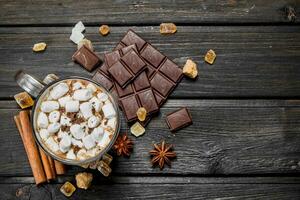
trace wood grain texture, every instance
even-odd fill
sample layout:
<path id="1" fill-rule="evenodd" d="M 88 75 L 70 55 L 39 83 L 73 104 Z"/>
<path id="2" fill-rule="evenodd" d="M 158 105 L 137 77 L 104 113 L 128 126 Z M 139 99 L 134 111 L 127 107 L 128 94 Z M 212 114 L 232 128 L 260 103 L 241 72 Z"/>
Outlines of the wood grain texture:
<path id="1" fill-rule="evenodd" d="M 125 1 L 111 1 L 107 0 L 103 1 L 92 0 L 86 1 L 71 0 L 61 1 L 57 0 L 51 1 L 42 0 L 36 1 L 18 0 L 20 1 L 6 0 L 0 1 L 1 12 L 0 15 L 0 25 L 20 25 L 29 24 L 33 25 L 48 24 L 73 24 L 80 20 L 87 24 L 91 24 L 95 25 L 102 24 L 157 24 L 168 21 L 178 23 L 237 23 L 284 23 L 289 22 L 284 11 L 286 6 L 293 6 L 299 14 L 300 1 L 294 0 L 282 0 L 278 1 L 266 0 L 262 1 L 258 0 L 245 1 L 231 0 L 209 1 L 199 0 L 195 1 L 191 0 L 184 1 L 176 0 L 161 1 L 157 0 Z"/>
<path id="2" fill-rule="evenodd" d="M 182 67 L 188 57 L 198 63 L 199 76 L 196 81 L 185 78 L 172 94 L 171 98 L 260 98 L 298 98 L 300 93 L 300 70 L 299 66 L 300 60 L 300 26 L 270 26 L 266 27 L 254 26 L 245 27 L 239 26 L 179 26 L 177 34 L 169 36 L 160 36 L 158 27 L 112 27 L 111 34 L 106 37 L 101 37 L 98 33 L 98 27 L 88 27 L 85 36 L 93 42 L 97 54 L 101 55 L 105 52 L 111 51 L 127 30 L 132 28 Z M 71 57 L 77 47 L 69 39 L 71 27 L 33 27 L 31 28 L 0 28 L 0 99 L 12 98 L 15 93 L 22 91 L 13 80 L 15 72 L 20 68 L 41 78 L 53 72 L 60 76 L 79 75 L 89 77 L 93 76 L 76 64 L 72 62 Z M 217 55 L 215 63 L 211 65 L 205 63 L 203 57 L 208 49 L 214 49 Z M 34 53 L 31 49 L 33 44 L 44 40 L 49 45 L 44 53 Z"/>
<path id="3" fill-rule="evenodd" d="M 91 187 L 86 191 L 78 189 L 70 199 L 158 199 L 244 199 L 272 199 L 276 200 L 291 199 L 296 199 L 300 198 L 300 194 L 299 190 L 300 186 L 299 181 L 292 180 L 295 178 L 282 178 L 285 179 L 289 179 L 289 183 L 282 183 L 281 178 L 265 178 L 270 180 L 270 183 L 260 182 L 260 178 L 252 178 L 252 183 L 246 183 L 240 182 L 234 178 L 210 178 L 207 182 L 207 178 L 172 178 L 150 177 L 124 177 L 111 179 L 108 184 L 101 183 L 97 184 L 93 183 Z M 50 184 L 38 187 L 32 184 L 0 184 L 0 194 L 3 199 L 17 199 L 21 200 L 25 199 L 38 200 L 42 199 L 46 200 L 55 199 L 60 200 L 67 199 L 59 190 L 61 184 Z"/>
<path id="4" fill-rule="evenodd" d="M 300 150 L 299 144 L 300 140 L 299 128 L 300 116 L 300 100 L 180 100 L 169 100 L 161 110 L 160 115 L 151 121 L 144 136 L 137 138 L 131 137 L 135 144 L 134 151 L 130 158 L 115 157 L 113 163 L 113 174 L 128 175 L 158 174 L 163 175 L 187 175 L 191 176 L 206 175 L 238 175 L 281 174 L 300 174 L 300 164 L 299 160 Z M 3 123 L 0 124 L 0 140 L 2 144 L 0 148 L 1 155 L 7 159 L 0 159 L 0 176 L 32 176 L 21 140 L 13 123 L 12 116 L 18 111 L 8 103 L 8 109 L 2 108 L 0 112 L 0 117 Z M 152 149 L 152 144 L 164 139 L 170 143 L 174 144 L 178 157 L 172 164 L 171 168 L 166 167 L 163 171 L 151 167 L 148 151 Z M 182 106 L 186 106 L 190 109 L 194 124 L 174 134 L 170 133 L 164 120 L 167 113 L 177 109 Z M 69 175 L 74 174 L 80 168 L 74 167 L 69 170 Z M 129 127 L 123 122 L 121 132 L 127 132 Z"/>

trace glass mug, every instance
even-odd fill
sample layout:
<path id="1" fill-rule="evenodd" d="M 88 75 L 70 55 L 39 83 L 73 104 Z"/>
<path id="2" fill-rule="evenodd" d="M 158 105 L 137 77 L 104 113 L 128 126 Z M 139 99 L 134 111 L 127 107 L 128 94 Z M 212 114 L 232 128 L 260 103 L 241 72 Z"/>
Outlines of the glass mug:
<path id="1" fill-rule="evenodd" d="M 53 158 L 65 164 L 72 165 L 82 165 L 90 163 L 97 160 L 101 159 L 103 155 L 109 151 L 112 147 L 119 133 L 120 129 L 120 122 L 119 109 L 118 105 L 113 97 L 103 86 L 96 82 L 92 80 L 87 78 L 74 76 L 62 79 L 59 79 L 56 75 L 52 74 L 47 75 L 43 81 L 41 81 L 33 76 L 28 74 L 21 70 L 17 72 L 15 76 L 15 80 L 21 88 L 22 88 L 32 96 L 36 98 L 34 105 L 32 109 L 31 118 L 31 123 L 33 130 L 33 134 L 38 145 L 49 155 Z M 115 110 L 116 114 L 116 125 L 115 130 L 111 139 L 104 149 L 101 149 L 100 153 L 94 156 L 95 157 L 88 158 L 84 160 L 79 160 L 63 158 L 55 153 L 50 149 L 47 146 L 40 136 L 37 130 L 37 109 L 40 108 L 40 105 L 44 98 L 54 86 L 67 80 L 81 80 L 89 82 L 94 84 L 107 94 Z"/>

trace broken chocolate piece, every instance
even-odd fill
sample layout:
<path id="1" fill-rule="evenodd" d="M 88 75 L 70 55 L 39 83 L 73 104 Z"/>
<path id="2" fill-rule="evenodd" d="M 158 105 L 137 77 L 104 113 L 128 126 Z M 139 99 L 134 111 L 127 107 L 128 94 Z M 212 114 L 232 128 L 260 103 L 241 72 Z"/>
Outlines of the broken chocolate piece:
<path id="1" fill-rule="evenodd" d="M 99 57 L 87 47 L 84 44 L 81 48 L 76 51 L 72 57 L 73 60 L 78 63 L 87 70 L 90 71 L 91 71 L 100 64 L 101 61 Z"/>
<path id="2" fill-rule="evenodd" d="M 172 132 L 180 129 L 192 124 L 192 119 L 190 114 L 187 108 L 182 108 L 180 109 L 175 111 L 171 113 L 167 114 L 166 121 L 169 128 Z"/>

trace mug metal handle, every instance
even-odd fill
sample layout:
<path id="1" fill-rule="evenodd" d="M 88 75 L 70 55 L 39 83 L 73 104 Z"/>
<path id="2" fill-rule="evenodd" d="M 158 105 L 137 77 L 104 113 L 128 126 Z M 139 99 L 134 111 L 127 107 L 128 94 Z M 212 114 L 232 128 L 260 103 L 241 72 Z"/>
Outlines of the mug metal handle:
<path id="1" fill-rule="evenodd" d="M 41 81 L 35 77 L 26 73 L 22 70 L 21 70 L 17 72 L 15 76 L 15 80 L 20 87 L 22 88 L 32 96 L 35 97 L 37 97 L 41 91 L 45 86 L 53 81 L 58 79 L 58 77 L 54 74 L 49 74 L 45 77 L 43 81 Z"/>

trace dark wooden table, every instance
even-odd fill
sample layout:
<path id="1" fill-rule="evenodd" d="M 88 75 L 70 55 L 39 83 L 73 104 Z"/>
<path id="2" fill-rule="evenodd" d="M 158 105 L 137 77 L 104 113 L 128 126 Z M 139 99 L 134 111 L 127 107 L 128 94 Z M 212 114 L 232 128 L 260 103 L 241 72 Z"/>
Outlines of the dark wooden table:
<path id="1" fill-rule="evenodd" d="M 0 2 L 0 154 L 0 199 L 67 199 L 60 193 L 59 188 L 64 181 L 74 179 L 74 174 L 82 169 L 78 167 L 70 167 L 67 175 L 50 184 L 36 187 L 34 182 L 21 139 L 13 121 L 13 115 L 20 111 L 12 96 L 21 91 L 14 81 L 13 76 L 17 70 L 22 69 L 41 78 L 50 73 L 55 73 L 62 77 L 77 75 L 91 77 L 92 75 L 71 61 L 71 57 L 77 47 L 69 40 L 72 26 L 81 19 L 87 27 L 85 36 L 92 41 L 98 55 L 111 50 L 129 27 L 133 29 L 181 66 L 183 66 L 187 58 L 191 58 L 198 63 L 199 77 L 196 81 L 184 79 L 172 94 L 170 98 L 162 108 L 159 116 L 151 121 L 144 136 L 137 138 L 132 137 L 135 143 L 134 154 L 129 158 L 114 157 L 112 177 L 104 178 L 97 172 L 92 186 L 88 191 L 77 190 L 71 199 L 244 199 L 300 199 L 300 34 L 299 19 L 293 20 L 287 17 L 285 10 L 289 6 L 299 16 L 300 0 L 267 0 L 239 1 L 235 0 L 205 1 L 176 1 L 146 0 L 125 2 L 121 1 L 114 2 L 93 0 L 85 1 L 44 1 L 6 0 Z M 170 168 L 166 167 L 163 171 L 151 167 L 148 152 L 154 143 L 163 139 L 174 144 L 178 156 Z M 174 134 L 170 133 L 164 120 L 166 113 L 183 106 L 189 107 L 195 124 Z M 159 35 L 159 26 L 160 22 L 175 22 L 179 30 L 175 35 L 165 36 Z M 203 57 L 208 49 L 214 49 L 218 55 L 215 64 L 209 65 L 204 62 Z M 49 45 L 44 53 L 32 53 L 33 43 L 45 41 Z M 97 33 L 100 24 L 109 24 L 112 32 L 106 37 L 102 37 Z M 129 130 L 123 118 L 122 133 Z"/>

